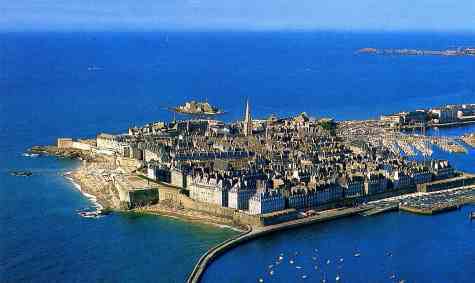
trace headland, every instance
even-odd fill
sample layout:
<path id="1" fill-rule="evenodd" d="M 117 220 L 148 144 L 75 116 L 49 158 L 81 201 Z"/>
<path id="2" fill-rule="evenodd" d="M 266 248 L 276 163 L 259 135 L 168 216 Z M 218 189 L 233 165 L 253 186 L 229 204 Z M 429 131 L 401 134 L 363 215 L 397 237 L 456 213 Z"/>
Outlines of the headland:
<path id="1" fill-rule="evenodd" d="M 388 49 L 366 48 L 362 48 L 356 51 L 357 54 L 365 54 L 386 55 L 409 56 L 475 56 L 475 48 L 465 47 L 460 47 L 456 48 L 443 50 L 436 50 L 414 49 L 406 49 L 408 48 L 400 49 Z"/>
<path id="2" fill-rule="evenodd" d="M 456 207 L 473 198 L 475 176 L 457 170 L 446 160 L 430 159 L 434 147 L 452 153 L 467 152 L 461 137 L 426 136 L 424 129 L 447 123 L 462 123 L 475 117 L 475 104 L 453 105 L 384 115 L 378 120 L 339 121 L 329 118 L 313 118 L 304 113 L 289 117 L 280 118 L 273 115 L 264 119 L 252 119 L 250 101 L 246 101 L 243 120 L 229 123 L 217 120 L 199 118 L 168 122 L 153 122 L 140 127 L 132 127 L 124 134 L 98 134 L 94 139 L 80 140 L 69 138 L 59 138 L 56 146 L 35 146 L 28 153 L 55 155 L 62 158 L 74 158 L 82 160 L 78 168 L 66 176 L 80 186 L 83 193 L 94 196 L 104 209 L 156 214 L 217 225 L 228 225 L 245 233 L 209 251 L 200 261 L 190 277 L 190 282 L 196 282 L 208 263 L 224 251 L 250 239 L 287 229 L 356 214 L 370 215 L 399 209 L 414 212 L 422 207 L 433 214 L 452 208 L 455 200 Z M 417 155 L 425 157 L 418 161 L 408 157 Z M 461 192 L 453 195 L 446 190 Z M 407 131 L 411 127 L 421 132 Z"/>

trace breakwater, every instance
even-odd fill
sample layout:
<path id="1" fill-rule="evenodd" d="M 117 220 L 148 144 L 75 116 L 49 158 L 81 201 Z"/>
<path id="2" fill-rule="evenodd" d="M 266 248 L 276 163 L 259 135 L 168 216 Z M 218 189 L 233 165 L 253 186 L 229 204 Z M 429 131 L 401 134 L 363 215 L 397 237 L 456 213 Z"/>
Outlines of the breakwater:
<path id="1" fill-rule="evenodd" d="M 358 207 L 356 208 L 351 208 L 337 209 L 323 212 L 315 216 L 308 217 L 295 220 L 279 224 L 256 228 L 249 226 L 245 232 L 214 247 L 204 254 L 198 261 L 188 278 L 186 283 L 195 283 L 199 282 L 207 267 L 210 264 L 221 255 L 227 251 L 235 247 L 248 241 L 268 235 L 276 232 L 313 224 L 350 216 L 361 213 L 369 209 L 369 208 Z"/>

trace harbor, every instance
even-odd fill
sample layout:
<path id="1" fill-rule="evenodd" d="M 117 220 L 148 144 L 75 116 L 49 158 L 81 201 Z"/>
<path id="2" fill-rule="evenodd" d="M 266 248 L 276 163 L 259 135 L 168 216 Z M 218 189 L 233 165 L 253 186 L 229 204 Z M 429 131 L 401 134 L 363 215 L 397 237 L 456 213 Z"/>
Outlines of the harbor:
<path id="1" fill-rule="evenodd" d="M 212 263 L 215 259 L 227 251 L 234 248 L 243 243 L 274 233 L 285 230 L 287 230 L 304 226 L 352 216 L 367 210 L 369 208 L 363 208 L 350 208 L 331 210 L 323 212 L 318 215 L 291 221 L 284 223 L 258 228 L 252 228 L 250 225 L 247 230 L 241 234 L 218 245 L 209 250 L 198 261 L 193 270 L 188 277 L 186 283 L 198 283 L 203 275 L 208 265 Z"/>
<path id="2" fill-rule="evenodd" d="M 275 225 L 258 228 L 248 226 L 247 230 L 233 238 L 226 241 L 216 246 L 209 250 L 200 258 L 187 279 L 187 283 L 199 283 L 207 267 L 216 259 L 228 251 L 244 243 L 279 231 L 292 229 L 305 226 L 357 215 L 366 216 L 373 216 L 379 214 L 391 212 L 399 210 L 416 214 L 428 215 L 432 215 L 456 209 L 460 209 L 464 204 L 475 204 L 475 186 L 456 188 L 439 192 L 425 193 L 417 193 L 389 198 L 371 202 L 354 208 L 344 208 L 324 211 L 316 215 Z M 475 219 L 475 212 L 471 212 L 469 216 L 471 219 Z M 360 257 L 361 253 L 357 250 L 353 257 Z M 277 264 L 283 259 L 283 255 L 280 255 Z M 395 275 L 390 275 L 390 279 L 395 279 Z M 388 251 L 386 256 L 393 256 Z M 317 257 L 312 257 L 315 261 Z M 273 265 L 268 270 L 272 270 Z M 271 272 L 271 276 L 275 273 Z"/>

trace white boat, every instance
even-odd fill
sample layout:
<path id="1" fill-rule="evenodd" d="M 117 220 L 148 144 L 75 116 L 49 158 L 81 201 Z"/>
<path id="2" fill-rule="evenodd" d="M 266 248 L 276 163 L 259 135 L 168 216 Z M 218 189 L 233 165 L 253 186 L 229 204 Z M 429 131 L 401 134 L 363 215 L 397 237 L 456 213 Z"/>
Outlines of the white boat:
<path id="1" fill-rule="evenodd" d="M 40 154 L 32 153 L 23 153 L 22 155 L 26 157 L 38 157 L 39 155 Z"/>
<path id="2" fill-rule="evenodd" d="M 96 211 L 83 211 L 79 212 L 79 215 L 85 218 L 98 218 L 100 216 L 100 212 Z"/>
<path id="3" fill-rule="evenodd" d="M 326 262 L 327 265 L 331 263 L 332 262 L 328 259 Z"/>
<path id="4" fill-rule="evenodd" d="M 354 254 L 355 257 L 359 257 L 362 255 L 358 252 Z"/>
<path id="5" fill-rule="evenodd" d="M 341 280 L 339 279 L 341 279 L 339 275 L 337 275 L 335 279 L 337 282 Z"/>
<path id="6" fill-rule="evenodd" d="M 290 264 L 294 264 L 294 261 L 292 260 L 289 261 Z"/>

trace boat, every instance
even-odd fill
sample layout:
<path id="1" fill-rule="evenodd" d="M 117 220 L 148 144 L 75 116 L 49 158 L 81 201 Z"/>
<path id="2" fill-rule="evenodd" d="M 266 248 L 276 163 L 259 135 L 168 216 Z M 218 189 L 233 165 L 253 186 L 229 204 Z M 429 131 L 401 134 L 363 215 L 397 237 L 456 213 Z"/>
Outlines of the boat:
<path id="1" fill-rule="evenodd" d="M 294 261 L 292 260 L 289 261 L 290 264 L 294 264 Z"/>
<path id="2" fill-rule="evenodd" d="M 302 269 L 302 267 L 300 266 L 296 266 L 296 269 Z"/>
<path id="3" fill-rule="evenodd" d="M 270 270 L 269 274 L 271 277 L 274 273 L 274 271 L 272 270 Z"/>
<path id="4" fill-rule="evenodd" d="M 11 173 L 9 173 L 13 176 L 26 177 L 32 176 L 34 174 L 30 171 L 11 171 Z"/>
<path id="5" fill-rule="evenodd" d="M 340 259 L 341 264 L 344 260 L 343 258 L 340 258 Z"/>
<path id="6" fill-rule="evenodd" d="M 356 257 L 360 257 L 362 255 L 358 252 L 357 252 L 353 255 Z"/>
<path id="7" fill-rule="evenodd" d="M 390 277 L 390 279 L 395 279 L 396 277 L 397 276 L 393 273 Z"/>
<path id="8" fill-rule="evenodd" d="M 307 277 L 307 275 L 302 275 L 302 279 L 306 279 Z"/>
<path id="9" fill-rule="evenodd" d="M 98 218 L 100 216 L 100 212 L 98 211 L 82 211 L 80 213 L 79 211 L 79 215 L 82 217 L 87 218 Z"/>
<path id="10" fill-rule="evenodd" d="M 259 278 L 259 282 L 261 283 L 264 282 L 263 278 Z"/>
<path id="11" fill-rule="evenodd" d="M 22 156 L 29 157 L 37 157 L 40 155 L 36 153 L 23 153 Z"/>
<path id="12" fill-rule="evenodd" d="M 339 275 L 337 275 L 335 279 L 337 282 L 341 280 L 339 279 L 341 279 Z"/>
<path id="13" fill-rule="evenodd" d="M 326 262 L 327 265 L 331 263 L 332 262 L 328 259 Z"/>
<path id="14" fill-rule="evenodd" d="M 90 71 L 97 71 L 102 70 L 102 68 L 95 65 L 92 65 L 88 67 L 87 70 Z"/>

